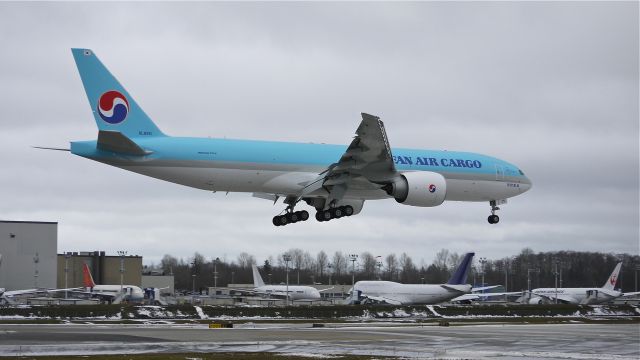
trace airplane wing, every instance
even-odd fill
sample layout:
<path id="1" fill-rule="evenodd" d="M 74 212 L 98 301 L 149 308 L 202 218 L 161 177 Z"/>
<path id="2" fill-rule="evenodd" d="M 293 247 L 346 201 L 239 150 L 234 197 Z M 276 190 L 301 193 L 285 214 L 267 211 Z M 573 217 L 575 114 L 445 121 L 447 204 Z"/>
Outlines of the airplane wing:
<path id="1" fill-rule="evenodd" d="M 628 297 L 633 296 L 640 295 L 640 292 L 630 292 L 628 293 L 624 293 L 619 297 Z"/>
<path id="2" fill-rule="evenodd" d="M 492 285 L 494 286 L 476 287 L 472 288 L 471 290 L 472 294 L 473 292 L 477 292 L 484 291 L 496 288 L 502 285 Z"/>
<path id="3" fill-rule="evenodd" d="M 336 287 L 329 287 L 331 288 L 321 289 L 323 290 L 318 290 L 319 292 L 323 292 L 334 289 Z"/>
<path id="4" fill-rule="evenodd" d="M 328 188 L 331 198 L 340 200 L 348 188 L 353 188 L 371 190 L 381 189 L 380 183 L 390 181 L 394 178 L 396 171 L 390 147 L 383 122 L 377 117 L 362 112 L 362 120 L 356 131 L 356 135 L 347 149 L 340 159 L 307 185 L 303 190 L 301 195 L 303 196 L 322 187 Z"/>
<path id="5" fill-rule="evenodd" d="M 365 299 L 375 301 L 373 302 L 386 303 L 392 305 L 402 305 L 402 302 L 395 299 L 392 299 L 387 297 L 375 296 L 363 295 L 361 296 Z"/>

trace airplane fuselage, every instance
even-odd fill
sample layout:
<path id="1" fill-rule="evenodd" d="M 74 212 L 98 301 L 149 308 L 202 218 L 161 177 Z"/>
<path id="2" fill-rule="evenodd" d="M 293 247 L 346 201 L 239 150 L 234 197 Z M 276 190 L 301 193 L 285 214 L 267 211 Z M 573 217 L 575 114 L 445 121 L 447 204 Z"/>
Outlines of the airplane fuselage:
<path id="1" fill-rule="evenodd" d="M 309 286 L 305 286 L 291 285 L 287 287 L 286 285 L 266 285 L 255 288 L 256 291 L 272 296 L 279 297 L 286 297 L 286 294 L 289 294 L 288 297 L 291 300 L 319 300 L 321 296 L 318 290 L 314 288 Z"/>
<path id="2" fill-rule="evenodd" d="M 600 288 L 538 288 L 532 290 L 532 296 L 530 302 L 536 303 L 539 302 L 554 302 L 557 296 L 559 303 L 584 304 L 598 304 L 610 301 L 622 295 L 622 292 Z"/>
<path id="3" fill-rule="evenodd" d="M 141 137 L 132 139 L 150 153 L 144 156 L 130 156 L 98 149 L 96 141 L 71 142 L 71 153 L 130 171 L 202 190 L 275 194 L 284 196 L 298 192 L 329 166 L 337 161 L 348 147 L 340 145 L 242 140 L 176 137 Z M 393 159 L 398 172 L 427 171 L 441 174 L 447 181 L 446 201 L 488 201 L 513 197 L 527 191 L 531 185 L 529 179 L 515 166 L 503 160 L 479 154 L 464 152 L 425 150 L 395 148 L 393 152 Z M 350 186 L 344 198 L 367 200 L 390 198 L 384 191 L 374 187 L 369 183 Z M 320 189 L 308 196 L 326 196 L 326 190 Z"/>
<path id="4" fill-rule="evenodd" d="M 414 304 L 435 304 L 447 301 L 451 299 L 471 291 L 471 285 L 463 284 L 459 285 L 405 284 L 387 281 L 360 281 L 355 284 L 354 289 L 372 300 L 383 301 L 393 304 L 411 305 Z"/>

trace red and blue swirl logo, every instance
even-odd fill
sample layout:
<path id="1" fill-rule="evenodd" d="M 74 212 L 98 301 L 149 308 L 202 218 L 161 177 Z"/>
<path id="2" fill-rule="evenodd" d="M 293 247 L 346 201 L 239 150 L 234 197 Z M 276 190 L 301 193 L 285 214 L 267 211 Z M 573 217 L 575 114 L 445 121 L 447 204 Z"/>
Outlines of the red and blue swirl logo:
<path id="1" fill-rule="evenodd" d="M 434 184 L 430 184 L 428 188 L 428 190 L 430 193 L 434 193 L 436 190 L 436 186 Z"/>
<path id="2" fill-rule="evenodd" d="M 100 116 L 104 121 L 110 124 L 118 124 L 124 121 L 127 116 L 129 109 L 128 99 L 121 93 L 115 90 L 111 90 L 104 93 L 100 96 L 97 109 Z"/>

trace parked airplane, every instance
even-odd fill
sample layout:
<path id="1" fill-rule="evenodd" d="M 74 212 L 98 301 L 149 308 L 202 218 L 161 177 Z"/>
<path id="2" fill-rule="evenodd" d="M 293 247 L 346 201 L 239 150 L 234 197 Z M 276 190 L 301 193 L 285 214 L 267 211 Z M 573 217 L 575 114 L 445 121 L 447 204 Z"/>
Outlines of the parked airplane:
<path id="1" fill-rule="evenodd" d="M 104 299 L 108 301 L 113 301 L 122 296 L 123 301 L 125 299 L 130 302 L 141 302 L 144 298 L 144 292 L 140 287 L 133 285 L 99 285 L 95 284 L 88 265 L 84 262 L 83 267 L 83 283 L 86 288 L 85 294 L 87 294 Z"/>
<path id="2" fill-rule="evenodd" d="M 572 288 L 539 288 L 533 289 L 530 294 L 526 291 L 522 292 L 494 293 L 476 294 L 468 294 L 464 296 L 464 300 L 477 300 L 486 299 L 494 297 L 515 296 L 520 296 L 515 302 L 520 302 L 532 304 L 542 304 L 555 303 L 557 297 L 558 303 L 571 304 L 598 304 L 608 302 L 621 297 L 626 297 L 640 294 L 640 292 L 636 292 L 624 293 L 615 289 L 622 263 L 620 262 L 616 266 L 610 276 L 602 287 Z"/>
<path id="3" fill-rule="evenodd" d="M 466 282 L 468 267 L 469 269 L 474 253 L 467 253 L 454 273 L 446 284 L 405 284 L 388 281 L 357 281 L 352 289 L 350 303 L 367 303 L 372 302 L 396 305 L 429 304 L 434 304 L 444 302 L 461 295 L 470 292 L 473 287 Z"/>
<path id="4" fill-rule="evenodd" d="M 357 214 L 361 211 L 365 200 L 392 198 L 404 205 L 427 207 L 439 206 L 446 200 L 450 201 L 489 202 L 491 214 L 487 221 L 492 224 L 498 223 L 497 206 L 506 203 L 506 199 L 523 193 L 531 188 L 532 183 L 517 166 L 496 158 L 474 153 L 399 148 L 391 149 L 383 123 L 377 116 L 362 113 L 362 120 L 350 145 L 342 145 L 180 137 L 166 136 L 145 113 L 133 98 L 89 49 L 71 49 L 99 131 L 97 140 L 71 142 L 71 149 L 57 149 L 137 173 L 187 186 L 210 191 L 243 192 L 275 202 L 282 197 L 286 208 L 271 220 L 275 226 L 308 220 L 309 214 L 306 210 L 294 211 L 301 201 L 316 209 L 316 219 L 321 222 Z"/>
<path id="5" fill-rule="evenodd" d="M 253 273 L 254 289 L 250 290 L 235 290 L 239 292 L 278 298 L 288 298 L 291 300 L 318 300 L 321 298 L 320 291 L 315 288 L 310 286 L 290 285 L 265 285 L 263 280 L 256 265 L 252 265 Z"/>

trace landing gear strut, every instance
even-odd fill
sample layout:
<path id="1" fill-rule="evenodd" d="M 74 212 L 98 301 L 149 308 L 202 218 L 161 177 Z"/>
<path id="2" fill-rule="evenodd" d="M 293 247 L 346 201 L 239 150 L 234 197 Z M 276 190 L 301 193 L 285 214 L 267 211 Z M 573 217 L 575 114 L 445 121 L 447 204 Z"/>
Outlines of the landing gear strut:
<path id="1" fill-rule="evenodd" d="M 490 201 L 491 210 L 491 214 L 488 218 L 487 221 L 488 219 L 489 224 L 497 224 L 499 221 L 499 216 L 495 214 L 496 211 L 501 209 L 497 206 L 496 207 L 496 202 L 497 201 L 494 200 Z"/>
<path id="2" fill-rule="evenodd" d="M 315 216 L 317 221 L 322 222 L 328 221 L 333 219 L 337 219 L 345 216 L 349 216 L 353 215 L 354 211 L 353 207 L 349 205 L 344 206 L 335 207 L 325 210 L 319 210 Z"/>

